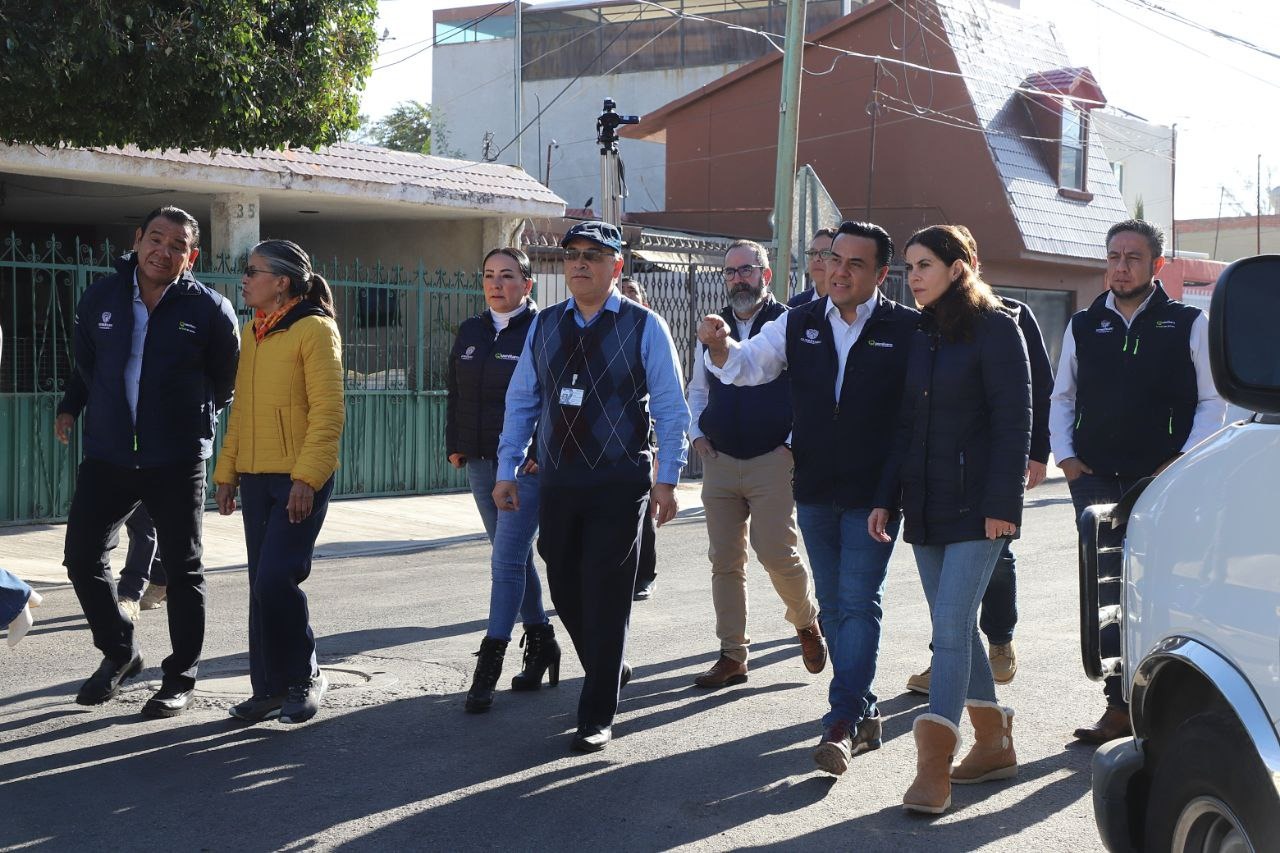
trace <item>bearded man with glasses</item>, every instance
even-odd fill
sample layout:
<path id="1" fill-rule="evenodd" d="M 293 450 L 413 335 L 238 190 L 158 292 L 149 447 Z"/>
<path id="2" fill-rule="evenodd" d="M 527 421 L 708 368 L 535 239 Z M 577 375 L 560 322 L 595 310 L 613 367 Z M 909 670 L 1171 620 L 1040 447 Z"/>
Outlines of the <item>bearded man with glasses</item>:
<path id="1" fill-rule="evenodd" d="M 881 746 L 881 720 L 872 688 L 880 635 L 883 585 L 893 545 L 872 541 L 866 527 L 901 403 L 909 339 L 916 334 L 919 312 L 891 301 L 880 292 L 893 252 L 893 242 L 881 226 L 848 220 L 841 224 L 825 257 L 827 295 L 781 315 L 748 340 L 737 342 L 724 318 L 712 313 L 699 324 L 698 337 L 706 349 L 705 367 L 722 382 L 740 386 L 760 386 L 785 372 L 789 373 L 797 519 L 809 559 L 832 665 L 828 712 L 823 717 L 823 734 L 812 758 L 821 769 L 836 775 L 845 772 L 852 757 Z"/>
<path id="2" fill-rule="evenodd" d="M 693 682 L 701 688 L 719 688 L 747 681 L 750 638 L 747 629 L 748 599 L 746 577 L 748 539 L 785 607 L 785 617 L 798 631 L 804 665 L 812 674 L 823 671 L 828 653 L 818 623 L 818 607 L 810 574 L 799 555 L 792 482 L 793 464 L 790 443 L 792 416 L 790 381 L 785 368 L 767 382 L 749 386 L 729 385 L 710 377 L 700 353 L 689 383 L 688 396 L 692 420 L 689 436 L 703 463 L 702 499 L 706 518 L 712 576 L 711 591 L 720 648 L 717 662 Z M 747 239 L 732 243 L 725 256 L 724 278 L 729 302 L 717 316 L 736 342 L 749 341 L 788 310 L 769 294 L 772 273 L 764 247 Z"/>
<path id="3" fill-rule="evenodd" d="M 549 593 L 585 671 L 572 749 L 596 753 L 610 743 L 620 690 L 632 676 L 624 654 L 640 549 L 641 521 L 647 511 L 659 527 L 676 515 L 675 486 L 688 454 L 685 436 L 689 422 L 678 355 L 666 323 L 658 315 L 620 295 L 617 285 L 624 265 L 621 234 L 612 224 L 591 220 L 571 227 L 561 243 L 570 298 L 539 313 L 533 320 L 507 394 L 494 499 L 500 512 L 519 509 L 516 474 L 536 429 L 541 482 L 538 551 L 546 563 Z M 657 483 L 653 482 L 653 454 L 649 440 L 651 418 L 657 435 Z"/>

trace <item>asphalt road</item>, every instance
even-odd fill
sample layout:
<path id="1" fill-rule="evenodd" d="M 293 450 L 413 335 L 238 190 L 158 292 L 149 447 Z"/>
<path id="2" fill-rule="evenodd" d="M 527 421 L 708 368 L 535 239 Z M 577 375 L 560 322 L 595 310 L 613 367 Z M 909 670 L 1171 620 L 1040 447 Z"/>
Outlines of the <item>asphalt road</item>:
<path id="1" fill-rule="evenodd" d="M 488 715 L 463 714 L 463 697 L 485 623 L 488 592 L 487 547 L 466 544 L 409 555 L 319 560 L 307 585 L 322 661 L 335 684 L 319 717 L 305 726 L 240 725 L 225 714 L 245 686 L 247 594 L 243 572 L 210 573 L 210 626 L 201 686 L 208 690 L 181 719 L 151 722 L 137 714 L 149 688 L 136 682 L 115 702 L 91 710 L 74 705 L 71 696 L 99 661 L 69 588 L 50 592 L 31 636 L 14 652 L 0 651 L 0 850 L 474 850 L 639 850 L 1080 851 L 1099 850 L 1089 798 L 1089 748 L 1071 743 L 1070 730 L 1102 712 L 1101 689 L 1084 678 L 1078 661 L 1075 545 L 1066 485 L 1059 479 L 1029 493 L 1024 539 L 1017 544 L 1021 618 L 1016 640 L 1021 670 L 1000 698 L 1015 708 L 1015 742 L 1022 766 L 1016 780 L 955 788 L 953 810 L 937 819 L 904 814 L 900 800 L 915 771 L 910 723 L 924 700 L 903 690 L 906 677 L 927 664 L 928 617 L 909 548 L 899 543 L 890 568 L 877 689 L 885 719 L 885 746 L 860 758 L 840 780 L 814 770 L 810 755 L 819 735 L 828 678 L 804 671 L 795 637 L 761 568 L 751 563 L 753 655 L 749 683 L 713 693 L 690 684 L 716 657 L 703 524 L 697 517 L 681 519 L 659 532 L 660 574 L 655 600 L 635 606 L 629 654 L 637 675 L 624 693 L 612 746 L 593 757 L 567 751 L 582 672 L 567 649 L 559 687 L 528 694 L 501 691 Z M 162 610 L 143 614 L 144 677 L 156 680 L 167 643 Z M 514 642 L 502 683 L 518 668 Z"/>

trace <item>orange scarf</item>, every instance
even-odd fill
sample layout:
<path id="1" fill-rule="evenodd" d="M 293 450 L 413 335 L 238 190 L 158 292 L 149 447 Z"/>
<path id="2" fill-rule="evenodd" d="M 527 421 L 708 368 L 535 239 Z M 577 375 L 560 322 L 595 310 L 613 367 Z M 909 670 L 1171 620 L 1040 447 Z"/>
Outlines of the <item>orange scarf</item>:
<path id="1" fill-rule="evenodd" d="M 269 315 L 260 309 L 256 311 L 253 331 L 256 340 L 259 344 L 265 337 L 279 322 L 287 313 L 301 301 L 301 297 L 294 297 L 283 304 Z"/>

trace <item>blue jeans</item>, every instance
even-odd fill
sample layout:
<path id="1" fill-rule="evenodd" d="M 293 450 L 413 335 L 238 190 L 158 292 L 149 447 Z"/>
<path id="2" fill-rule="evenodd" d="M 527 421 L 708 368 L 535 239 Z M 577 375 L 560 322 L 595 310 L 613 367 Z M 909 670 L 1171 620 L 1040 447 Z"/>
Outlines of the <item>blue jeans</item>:
<path id="1" fill-rule="evenodd" d="M 843 509 L 832 505 L 797 503 L 797 518 L 809 560 L 833 673 L 829 694 L 830 711 L 823 717 L 823 726 L 829 726 L 839 719 L 855 724 L 876 713 L 876 697 L 871 688 L 875 673 L 881 629 L 883 588 L 893 544 L 876 542 L 867 532 L 868 509 Z M 899 521 L 895 518 L 886 531 L 896 539 Z"/>
<path id="2" fill-rule="evenodd" d="M 976 624 L 978 607 L 1006 539 L 972 540 L 942 545 L 913 545 L 917 566 L 932 617 L 932 639 L 933 649 L 929 711 L 959 724 L 966 699 L 996 702 L 995 686 L 986 651 L 979 637 Z"/>
<path id="3" fill-rule="evenodd" d="M 0 568 L 0 629 L 8 626 L 26 607 L 32 591 L 29 585 L 6 570 Z"/>
<path id="4" fill-rule="evenodd" d="M 518 612 L 524 625 L 542 625 L 549 621 L 542 604 L 541 584 L 533 560 L 533 543 L 538 527 L 540 492 L 538 476 L 520 473 L 517 478 L 519 511 L 498 511 L 491 494 L 496 484 L 497 461 L 488 459 L 468 459 L 467 474 L 472 494 L 492 546 L 490 607 L 486 637 L 510 640 Z"/>

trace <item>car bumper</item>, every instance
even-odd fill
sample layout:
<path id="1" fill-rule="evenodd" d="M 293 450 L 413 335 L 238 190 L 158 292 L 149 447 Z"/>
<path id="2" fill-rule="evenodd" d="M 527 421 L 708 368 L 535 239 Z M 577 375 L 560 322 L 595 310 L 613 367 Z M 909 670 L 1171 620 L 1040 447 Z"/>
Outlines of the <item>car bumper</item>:
<path id="1" fill-rule="evenodd" d="M 1133 777 L 1144 768 L 1145 757 L 1140 741 L 1131 737 L 1108 742 L 1099 748 L 1092 759 L 1092 787 L 1095 821 L 1105 847 L 1113 853 L 1135 850 L 1131 819 L 1134 813 L 1128 794 Z"/>

